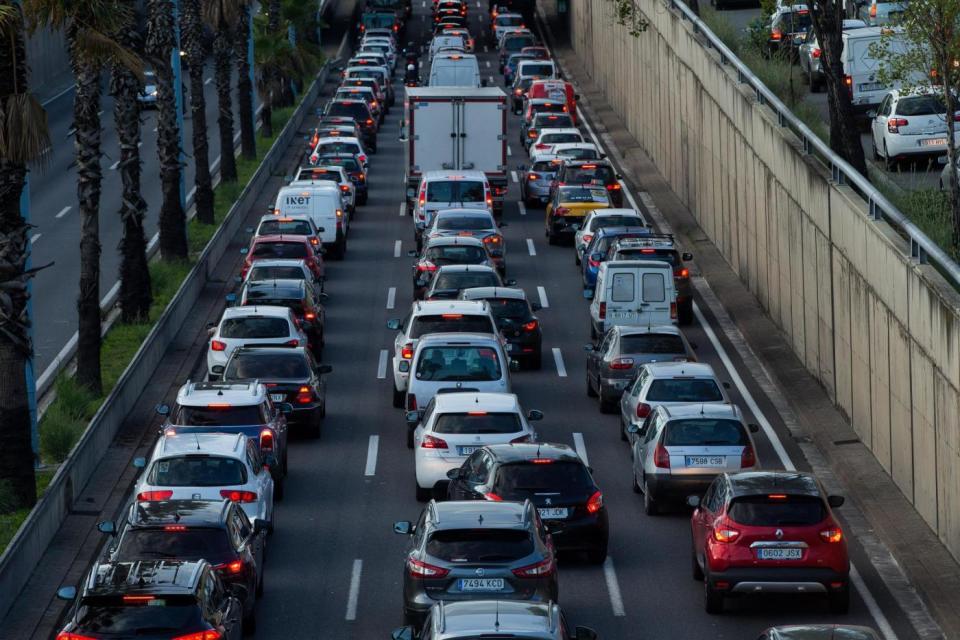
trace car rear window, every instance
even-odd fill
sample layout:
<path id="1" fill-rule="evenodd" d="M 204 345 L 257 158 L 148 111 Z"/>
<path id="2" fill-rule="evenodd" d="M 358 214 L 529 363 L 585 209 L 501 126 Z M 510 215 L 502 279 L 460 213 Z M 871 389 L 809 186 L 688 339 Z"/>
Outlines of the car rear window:
<path id="1" fill-rule="evenodd" d="M 549 102 L 545 103 L 540 103 L 532 105 L 531 104 L 532 114 L 543 113 L 560 113 L 565 112 L 566 104 L 559 102 Z"/>
<path id="2" fill-rule="evenodd" d="M 306 220 L 286 220 L 270 219 L 262 222 L 259 228 L 258 235 L 278 235 L 282 234 L 293 235 L 311 235 L 313 232 L 310 222 Z"/>
<path id="3" fill-rule="evenodd" d="M 205 528 L 200 527 L 174 530 L 154 529 L 128 529 L 122 536 L 117 552 L 117 561 L 123 561 L 147 558 L 176 558 L 182 560 L 190 560 L 205 559 L 214 561 L 233 552 L 225 529 Z"/>
<path id="4" fill-rule="evenodd" d="M 470 333 L 493 334 L 493 326 L 488 316 L 476 314 L 444 314 L 442 315 L 422 315 L 415 318 L 410 333 L 412 338 L 416 339 L 424 335 L 432 333 Z"/>
<path id="5" fill-rule="evenodd" d="M 344 167 L 346 170 L 355 172 L 360 170 L 360 166 L 358 162 L 355 158 L 351 157 L 321 156 L 320 161 L 327 164 L 335 165 Z"/>
<path id="6" fill-rule="evenodd" d="M 579 188 L 575 187 L 573 188 L 565 188 L 561 190 L 560 199 L 561 202 L 608 202 L 608 198 L 604 189 Z"/>
<path id="7" fill-rule="evenodd" d="M 531 171 L 545 173 L 557 173 L 559 166 L 558 164 L 548 160 L 546 161 L 540 161 L 534 162 L 531 167 Z"/>
<path id="8" fill-rule="evenodd" d="M 498 469 L 494 486 L 494 492 L 505 497 L 516 493 L 531 493 L 539 491 L 558 492 L 562 494 L 577 494 L 586 492 L 593 487 L 592 479 L 582 463 L 574 461 L 551 461 L 547 463 L 524 462 L 503 465 Z"/>
<path id="9" fill-rule="evenodd" d="M 490 219 L 479 216 L 442 216 L 437 220 L 436 225 L 438 229 L 445 230 L 474 230 L 489 229 L 495 226 Z"/>
<path id="10" fill-rule="evenodd" d="M 521 65 L 520 70 L 525 76 L 547 76 L 552 75 L 554 69 L 552 64 L 547 63 L 529 64 Z"/>
<path id="11" fill-rule="evenodd" d="M 806 32 L 810 27 L 812 23 L 811 17 L 809 11 L 787 12 L 783 17 L 782 23 L 785 29 L 790 33 L 797 33 Z"/>
<path id="12" fill-rule="evenodd" d="M 287 258 L 298 259 L 308 258 L 306 246 L 303 242 L 296 243 L 288 242 L 262 242 L 256 244 L 253 251 L 253 257 L 258 258 L 272 258 L 283 259 Z"/>
<path id="13" fill-rule="evenodd" d="M 701 378 L 675 378 L 654 380 L 651 385 L 646 397 L 648 401 L 671 402 L 717 402 L 723 399 L 720 389 L 714 380 Z"/>
<path id="14" fill-rule="evenodd" d="M 299 353 L 281 354 L 252 352 L 235 355 L 231 360 L 224 374 L 224 378 L 229 380 L 238 379 L 302 379 L 310 377 L 310 371 L 304 355 Z"/>
<path id="15" fill-rule="evenodd" d="M 276 279 L 284 279 L 305 280 L 305 275 L 303 269 L 297 266 L 254 266 L 251 271 L 248 277 L 249 281 L 267 280 Z M 226 337 L 238 337 L 236 336 L 223 336 Z M 284 320 L 284 326 L 286 326 L 286 321 Z M 273 336 L 262 336 L 265 337 L 275 337 Z"/>
<path id="16" fill-rule="evenodd" d="M 498 16 L 496 19 L 497 26 L 504 27 L 511 27 L 515 26 L 518 27 L 523 25 L 523 20 L 522 16 Z"/>
<path id="17" fill-rule="evenodd" d="M 247 306 L 253 305 L 276 306 L 289 308 L 295 315 L 300 316 L 303 312 L 303 302 L 301 298 L 285 297 L 281 297 L 274 292 L 258 290 L 248 292 L 245 302 Z"/>
<path id="18" fill-rule="evenodd" d="M 191 628 L 201 622 L 196 596 L 177 596 L 159 596 L 152 600 L 136 603 L 124 603 L 120 597 L 89 597 L 82 600 L 77 610 L 75 618 L 81 629 L 94 630 L 97 634 L 114 635 L 140 636 L 143 630 L 147 634 L 164 633 L 170 636 L 184 629 Z"/>
<path id="19" fill-rule="evenodd" d="M 556 144 L 565 143 L 573 143 L 582 142 L 582 136 L 577 133 L 546 133 L 540 139 L 540 143 Z"/>
<path id="20" fill-rule="evenodd" d="M 677 256 L 675 252 L 671 251 L 666 251 L 654 250 L 647 248 L 626 248 L 617 250 L 618 259 L 654 260 L 659 261 L 666 262 L 672 266 L 676 266 L 677 262 Z"/>
<path id="21" fill-rule="evenodd" d="M 493 348 L 474 346 L 445 346 L 443 347 L 427 347 L 423 351 L 418 362 L 416 373 L 417 379 L 427 381 L 492 381 L 499 380 L 502 374 L 498 354 Z"/>
<path id="22" fill-rule="evenodd" d="M 502 298 L 492 298 L 487 300 L 494 318 L 499 320 L 506 318 L 514 320 L 525 320 L 531 316 L 530 309 L 526 300 Z"/>
<path id="23" fill-rule="evenodd" d="M 531 35 L 521 35 L 517 36 L 506 36 L 503 45 L 504 50 L 508 52 L 517 52 L 524 48 L 535 44 L 535 38 Z"/>
<path id="24" fill-rule="evenodd" d="M 438 276 L 433 290 L 460 290 L 468 288 L 502 286 L 499 278 L 495 272 L 459 272 L 457 273 L 443 273 Z"/>
<path id="25" fill-rule="evenodd" d="M 666 426 L 663 441 L 664 446 L 743 446 L 749 443 L 745 429 L 738 421 L 725 419 L 701 418 L 670 421 Z"/>
<path id="26" fill-rule="evenodd" d="M 941 115 L 946 113 L 946 108 L 943 103 L 942 99 L 936 96 L 917 96 L 915 97 L 902 98 L 897 102 L 896 109 L 897 115 L 919 116 L 928 115 Z"/>
<path id="27" fill-rule="evenodd" d="M 584 166 L 568 167 L 565 176 L 565 181 L 571 184 L 605 184 L 617 181 L 615 175 L 611 167 L 603 165 L 588 165 Z"/>
<path id="28" fill-rule="evenodd" d="M 524 530 L 500 529 L 461 529 L 435 531 L 427 542 L 426 551 L 429 555 L 450 562 L 475 562 L 479 561 L 496 562 L 506 562 L 519 559 L 529 555 L 534 551 L 534 544 L 528 532 Z"/>
<path id="29" fill-rule="evenodd" d="M 484 202 L 484 182 L 476 181 L 452 180 L 437 180 L 428 182 L 426 201 L 431 203 L 438 202 Z"/>
<path id="30" fill-rule="evenodd" d="M 447 245 L 428 248 L 425 253 L 425 259 L 439 266 L 450 264 L 482 264 L 487 258 L 487 254 L 485 249 L 475 246 Z"/>
<path id="31" fill-rule="evenodd" d="M 339 141 L 334 142 L 327 142 L 322 144 L 317 147 L 317 153 L 334 154 L 342 153 L 357 154 L 362 153 L 362 151 L 358 144 L 353 142 Z"/>
<path id="32" fill-rule="evenodd" d="M 200 487 L 238 485 L 246 483 L 247 475 L 244 464 L 238 459 L 203 454 L 160 459 L 154 463 L 149 474 L 148 483 L 157 486 L 195 486 Z"/>
<path id="33" fill-rule="evenodd" d="M 588 160 L 598 159 L 599 155 L 597 151 L 591 148 L 572 148 L 568 149 L 556 150 L 556 155 L 567 157 L 575 159 Z"/>
<path id="34" fill-rule="evenodd" d="M 811 525 L 821 522 L 826 516 L 826 510 L 821 499 L 814 496 L 780 494 L 773 493 L 766 495 L 741 497 L 734 500 L 727 513 L 735 522 L 750 526 L 796 526 Z"/>
<path id="35" fill-rule="evenodd" d="M 210 426 L 240 426 L 262 424 L 263 420 L 259 405 L 250 405 L 246 406 L 204 407 L 181 406 L 179 407 L 173 421 L 176 425 L 205 427 Z"/>
<path id="36" fill-rule="evenodd" d="M 676 335 L 668 334 L 641 334 L 639 335 L 624 335 L 620 337 L 620 353 L 625 354 L 677 354 L 686 355 L 686 350 L 682 338 Z"/>
<path id="37" fill-rule="evenodd" d="M 522 425 L 519 416 L 514 413 L 490 413 L 483 411 L 464 413 L 452 413 L 442 414 L 438 416 L 433 427 L 433 432 L 447 434 L 502 434 L 515 433 L 522 430 Z"/>
<path id="38" fill-rule="evenodd" d="M 644 226 L 643 220 L 639 216 L 617 215 L 601 216 L 593 219 L 592 226 L 594 230 L 607 227 L 628 226 Z"/>
<path id="39" fill-rule="evenodd" d="M 288 320 L 284 318 L 262 317 L 240 317 L 224 319 L 220 328 L 220 336 L 224 338 L 237 339 L 263 339 L 287 337 L 289 333 L 289 327 Z"/>
<path id="40" fill-rule="evenodd" d="M 538 113 L 535 117 L 533 126 L 542 128 L 547 127 L 553 127 L 557 128 L 564 127 L 573 127 L 574 125 L 572 119 L 569 115 L 564 113 L 560 114 L 552 114 L 554 113 L 542 114 Z"/>
<path id="41" fill-rule="evenodd" d="M 369 116 L 369 110 L 366 104 L 362 102 L 330 102 L 327 111 L 325 115 L 352 117 L 358 123 L 364 122 Z M 373 71 L 372 73 L 368 77 L 373 77 Z"/>

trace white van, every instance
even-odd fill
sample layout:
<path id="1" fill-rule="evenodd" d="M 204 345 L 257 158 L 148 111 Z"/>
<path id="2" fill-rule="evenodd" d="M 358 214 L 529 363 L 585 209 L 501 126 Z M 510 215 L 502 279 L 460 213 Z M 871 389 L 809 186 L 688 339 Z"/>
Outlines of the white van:
<path id="1" fill-rule="evenodd" d="M 482 84 L 479 67 L 476 56 L 472 54 L 460 53 L 440 52 L 435 56 L 431 65 L 428 86 L 434 87 L 439 86 L 445 87 L 450 86 L 479 88 Z"/>
<path id="2" fill-rule="evenodd" d="M 437 53 L 442 49 L 453 50 L 458 50 L 465 53 L 466 47 L 466 43 L 463 37 L 459 36 L 440 35 L 433 38 L 429 47 L 429 59 L 432 60 Z"/>
<path id="3" fill-rule="evenodd" d="M 478 209 L 492 211 L 493 202 L 490 184 L 484 172 L 476 170 L 467 171 L 430 171 L 424 172 L 418 189 L 413 212 L 417 250 L 421 248 L 423 230 L 431 225 L 433 216 L 437 211 L 448 209 Z"/>
<path id="4" fill-rule="evenodd" d="M 676 292 L 672 267 L 667 262 L 650 260 L 607 261 L 601 264 L 597 277 L 595 290 L 590 307 L 591 337 L 595 339 L 606 334 L 607 330 L 616 325 L 635 326 L 653 326 L 677 323 Z"/>
<path id="5" fill-rule="evenodd" d="M 899 28 L 879 27 L 867 27 L 842 32 L 842 59 L 844 82 L 850 94 L 854 110 L 862 114 L 876 107 L 890 90 L 898 88 L 900 83 L 885 84 L 880 82 L 878 72 L 884 63 L 873 56 L 875 47 L 886 46 L 894 53 L 905 53 L 909 47 Z M 923 83 L 924 77 L 919 73 L 915 81 Z"/>
<path id="6" fill-rule="evenodd" d="M 339 185 L 331 180 L 298 180 L 280 189 L 273 210 L 273 214 L 282 215 L 306 214 L 310 216 L 318 230 L 321 241 L 333 259 L 342 259 L 346 250 L 346 238 L 349 226 L 349 221 Z"/>

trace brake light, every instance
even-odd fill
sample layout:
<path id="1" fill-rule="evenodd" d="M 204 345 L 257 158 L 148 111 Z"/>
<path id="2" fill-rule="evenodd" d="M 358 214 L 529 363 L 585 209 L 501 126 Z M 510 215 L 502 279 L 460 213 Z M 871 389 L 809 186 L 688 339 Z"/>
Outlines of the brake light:
<path id="1" fill-rule="evenodd" d="M 822 53 L 820 48 L 816 48 L 812 50 L 811 54 L 814 59 L 816 59 L 820 58 Z"/>
<path id="2" fill-rule="evenodd" d="M 445 440 L 429 435 L 425 435 L 423 442 L 421 444 L 421 448 L 430 449 L 449 449 L 449 446 Z"/>
<path id="3" fill-rule="evenodd" d="M 491 195 L 490 197 L 489 193 L 486 198 L 486 203 L 488 207 L 492 207 L 493 205 L 493 200 Z"/>
<path id="4" fill-rule="evenodd" d="M 741 468 L 746 468 L 755 466 L 756 462 L 756 456 L 753 448 L 751 445 L 747 444 L 744 448 L 741 454 Z"/>
<path id="5" fill-rule="evenodd" d="M 538 325 L 538 320 L 533 320 L 523 325 L 522 326 L 523 330 L 528 331 L 533 331 L 537 329 Z"/>
<path id="6" fill-rule="evenodd" d="M 650 414 L 652 407 L 648 404 L 643 402 L 639 402 L 636 408 L 636 416 L 639 418 L 646 418 Z"/>
<path id="7" fill-rule="evenodd" d="M 843 537 L 842 531 L 838 526 L 833 528 L 827 529 L 820 532 L 820 536 L 825 542 L 832 543 L 838 543 L 842 541 Z"/>
<path id="8" fill-rule="evenodd" d="M 739 530 L 734 529 L 727 526 L 721 522 L 714 529 L 713 536 L 716 541 L 723 543 L 732 543 L 738 538 L 740 534 Z"/>
<path id="9" fill-rule="evenodd" d="M 349 192 L 350 187 L 348 186 L 350 185 L 342 184 L 344 185 L 340 185 L 340 187 L 341 191 L 345 192 Z"/>
<path id="10" fill-rule="evenodd" d="M 512 570 L 517 577 L 524 578 L 547 577 L 553 574 L 555 567 L 553 557 L 547 559 L 534 564 Z"/>
<path id="11" fill-rule="evenodd" d="M 549 147 L 551 145 L 544 143 L 538 143 L 536 146 L 535 144 L 535 148 L 540 149 L 545 149 Z"/>
<path id="12" fill-rule="evenodd" d="M 787 495 L 785 494 L 770 494 L 767 496 L 768 500 L 785 500 L 787 499 Z"/>
<path id="13" fill-rule="evenodd" d="M 689 277 L 689 270 L 686 268 L 679 268 L 674 271 L 675 278 L 681 279 L 685 279 Z"/>
<path id="14" fill-rule="evenodd" d="M 888 132 L 893 133 L 899 133 L 899 127 L 908 125 L 909 121 L 904 118 L 889 118 L 887 124 Z"/>
<path id="15" fill-rule="evenodd" d="M 421 190 L 419 196 L 419 206 L 422 207 L 425 205 L 426 199 L 426 192 L 425 188 Z"/>
<path id="16" fill-rule="evenodd" d="M 782 40 L 782 33 L 780 29 L 778 28 L 773 28 L 771 32 L 771 40 L 778 41 Z"/>
<path id="17" fill-rule="evenodd" d="M 225 489 L 220 491 L 221 497 L 231 500 L 232 502 L 249 503 L 257 502 L 257 495 L 255 492 Z"/>
<path id="18" fill-rule="evenodd" d="M 633 368 L 634 361 L 632 358 L 615 358 L 610 364 L 610 368 L 616 370 L 624 370 Z"/>
<path id="19" fill-rule="evenodd" d="M 853 97 L 853 81 L 852 76 L 848 75 L 843 75 L 843 83 L 847 88 L 850 99 Z"/>
<path id="20" fill-rule="evenodd" d="M 670 307 L 670 316 L 672 320 L 676 320 L 678 316 L 677 307 L 677 306 L 676 302 L 671 302 Z"/>
<path id="21" fill-rule="evenodd" d="M 417 264 L 417 270 L 421 272 L 433 272 L 437 271 L 438 267 L 432 262 L 427 261 Z M 411 352 L 410 357 L 412 357 L 412 349 Z M 404 358 L 408 357 L 405 354 Z"/>
<path id="22" fill-rule="evenodd" d="M 558 206 L 558 207 L 552 210 L 552 215 L 556 217 L 560 217 L 568 213 L 569 213 L 570 209 L 562 206 Z"/>
<path id="23" fill-rule="evenodd" d="M 529 173 L 527 177 L 528 177 L 528 181 L 535 181 L 540 179 L 540 175 L 536 173 Z"/>
<path id="24" fill-rule="evenodd" d="M 294 347 L 299 346 L 299 339 L 293 339 L 286 342 L 285 345 Z"/>
<path id="25" fill-rule="evenodd" d="M 318 160 L 319 160 L 319 156 L 315 154 L 311 155 L 310 160 L 311 164 L 317 164 Z"/>
<path id="26" fill-rule="evenodd" d="M 61 632 L 56 636 L 56 640 L 95 640 L 94 638 L 77 634 L 66 632 Z"/>
<path id="27" fill-rule="evenodd" d="M 186 531 L 187 527 L 184 525 L 168 525 L 163 527 L 163 531 L 178 532 Z"/>
<path id="28" fill-rule="evenodd" d="M 500 496 L 492 492 L 488 492 L 483 495 L 486 500 L 491 501 L 499 502 L 503 500 Z"/>
<path id="29" fill-rule="evenodd" d="M 224 342 L 216 340 L 211 340 L 211 350 L 219 352 L 225 351 L 227 346 Z"/>
<path id="30" fill-rule="evenodd" d="M 435 566 L 412 558 L 408 558 L 407 563 L 408 570 L 411 577 L 420 578 L 441 578 L 446 576 L 450 571 L 444 568 Z"/>
<path id="31" fill-rule="evenodd" d="M 260 434 L 259 442 L 261 450 L 272 451 L 274 447 L 274 435 L 271 429 L 263 429 Z"/>
<path id="32" fill-rule="evenodd" d="M 501 240 L 500 236 L 488 236 L 483 239 L 484 244 L 500 244 Z"/>
<path id="33" fill-rule="evenodd" d="M 224 563 L 214 566 L 215 569 L 222 570 L 234 574 L 240 573 L 243 569 L 244 566 L 242 560 L 236 560 L 229 563 Z"/>
<path id="34" fill-rule="evenodd" d="M 299 404 L 309 404 L 313 399 L 313 394 L 312 389 L 308 386 L 301 386 L 298 391 L 298 394 L 295 401 Z"/>
<path id="35" fill-rule="evenodd" d="M 148 595 L 128 595 L 122 597 L 122 602 L 147 602 L 155 600 L 154 596 Z"/>
<path id="36" fill-rule="evenodd" d="M 137 495 L 137 501 L 161 501 L 171 499 L 173 492 L 172 490 L 156 490 L 154 491 L 148 491 L 142 492 Z"/>
<path id="37" fill-rule="evenodd" d="M 605 320 L 606 314 L 606 302 L 600 302 L 599 304 L 599 308 L 598 315 L 600 320 Z"/>
<path id="38" fill-rule="evenodd" d="M 620 190 L 622 186 L 618 183 L 614 183 L 606 186 L 607 191 L 613 191 Z"/>
<path id="39" fill-rule="evenodd" d="M 532 139 L 536 139 L 539 135 L 538 131 L 534 129 L 530 129 L 529 131 L 528 129 L 528 137 Z"/>
<path id="40" fill-rule="evenodd" d="M 373 126 L 375 120 L 368 118 L 365 122 L 367 126 Z"/>
<path id="41" fill-rule="evenodd" d="M 663 445 L 662 442 L 658 442 L 654 451 L 654 463 L 656 467 L 668 469 L 671 467 L 669 453 Z"/>
<path id="42" fill-rule="evenodd" d="M 409 342 L 404 345 L 401 350 L 401 357 L 408 360 L 412 359 L 414 350 L 413 343 Z M 427 269 L 432 271 L 437 269 L 434 265 L 433 269 Z"/>
<path id="43" fill-rule="evenodd" d="M 417 404 L 416 395 L 408 393 L 407 396 L 407 411 L 413 411 L 417 410 Z"/>
<path id="44" fill-rule="evenodd" d="M 583 234 L 582 236 L 582 240 L 585 245 L 589 245 L 594 235 L 590 234 Z"/>
<path id="45" fill-rule="evenodd" d="M 313 320 L 316 318 L 316 314 L 312 312 L 307 312 L 304 316 L 306 320 Z"/>
<path id="46" fill-rule="evenodd" d="M 587 512 L 593 514 L 598 513 L 603 506 L 603 496 L 601 492 L 597 491 L 590 497 L 586 505 Z"/>
<path id="47" fill-rule="evenodd" d="M 222 636 L 220 632 L 216 630 L 206 630 L 174 638 L 171 640 L 221 640 Z"/>
<path id="48" fill-rule="evenodd" d="M 315 236 L 311 236 L 309 240 L 312 245 L 317 246 L 320 244 L 320 243 L 319 239 Z"/>
<path id="49" fill-rule="evenodd" d="M 877 15 L 877 6 L 875 3 L 871 5 L 869 12 L 871 18 L 875 18 Z"/>

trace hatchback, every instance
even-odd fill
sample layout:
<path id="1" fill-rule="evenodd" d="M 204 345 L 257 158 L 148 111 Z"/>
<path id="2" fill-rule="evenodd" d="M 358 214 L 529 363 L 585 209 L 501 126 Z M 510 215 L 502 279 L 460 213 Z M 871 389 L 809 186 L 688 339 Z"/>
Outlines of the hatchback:
<path id="1" fill-rule="evenodd" d="M 550 199 L 551 184 L 562 161 L 559 157 L 551 154 L 537 154 L 532 158 L 529 168 L 521 165 L 520 169 L 524 172 L 520 184 L 520 193 L 522 202 L 528 207 L 545 205 Z"/>
<path id="2" fill-rule="evenodd" d="M 620 183 L 621 175 L 616 172 L 609 160 L 590 161 L 570 160 L 563 163 L 555 179 L 555 185 L 581 185 L 602 186 L 607 190 L 611 200 L 612 207 L 619 208 L 623 206 L 623 191 Z"/>
<path id="3" fill-rule="evenodd" d="M 319 166 L 299 167 L 294 178 L 294 182 L 304 181 L 317 182 L 326 179 L 337 184 L 340 189 L 343 200 L 348 212 L 355 212 L 357 204 L 364 204 L 365 202 L 357 203 L 357 189 L 346 169 L 342 166 L 332 164 Z M 329 154 L 324 154 L 324 159 Z"/>
<path id="4" fill-rule="evenodd" d="M 291 310 L 308 339 L 307 345 L 316 358 L 320 360 L 325 342 L 324 332 L 325 312 L 319 300 L 325 298 L 325 294 L 314 295 L 313 290 L 302 280 L 267 280 L 263 281 L 248 281 L 242 287 L 239 299 L 240 306 L 284 306 Z M 231 303 L 237 301 L 236 294 L 229 294 L 226 299 Z"/>
<path id="5" fill-rule="evenodd" d="M 265 214 L 261 219 L 256 227 L 247 227 L 246 231 L 255 237 L 266 236 L 299 236 L 306 237 L 310 243 L 316 248 L 320 246 L 321 242 L 319 234 L 321 231 L 317 229 L 311 217 L 303 214 L 284 216 Z M 322 259 L 319 255 L 315 258 L 322 263 Z"/>
<path id="6" fill-rule="evenodd" d="M 529 302 L 524 291 L 518 288 L 477 287 L 465 289 L 459 295 L 460 300 L 483 300 L 488 304 L 503 338 L 508 355 L 534 370 L 539 370 L 542 365 L 542 328 L 535 312 L 541 309 L 541 304 Z"/>
<path id="7" fill-rule="evenodd" d="M 365 167 L 369 162 L 366 151 L 366 144 L 359 139 L 351 137 L 340 136 L 338 137 L 332 137 L 320 138 L 312 152 L 309 159 L 311 165 L 317 165 L 321 156 L 336 154 L 348 154 L 355 155 Z"/>
<path id="8" fill-rule="evenodd" d="M 210 325 L 208 329 L 210 337 L 207 354 L 207 375 L 210 380 L 218 380 L 223 373 L 227 361 L 233 350 L 241 346 L 258 344 L 294 346 L 305 345 L 308 341 L 307 335 L 290 309 L 285 307 L 264 305 L 256 307 L 229 307 L 225 309 L 219 323 Z"/>
<path id="9" fill-rule="evenodd" d="M 565 185 L 555 189 L 545 208 L 545 234 L 550 245 L 557 245 L 561 237 L 572 237 L 582 226 L 583 219 L 590 210 L 609 208 L 611 204 L 607 191 L 602 187 L 593 187 Z"/>
<path id="10" fill-rule="evenodd" d="M 535 114 L 530 122 L 522 122 L 520 134 L 520 141 L 524 149 L 528 149 L 531 143 L 538 138 L 542 129 L 572 128 L 576 127 L 570 113 L 556 113 L 544 112 Z"/>
<path id="11" fill-rule="evenodd" d="M 251 239 L 250 246 L 242 248 L 240 252 L 245 257 L 240 274 L 243 278 L 255 261 L 263 259 L 294 259 L 303 260 L 311 270 L 316 278 L 322 280 L 325 276 L 325 267 L 319 247 L 315 247 L 307 236 L 259 235 Z"/>
<path id="12" fill-rule="evenodd" d="M 412 277 L 414 299 L 422 300 L 434 276 L 440 267 L 447 265 L 481 265 L 491 267 L 496 267 L 494 262 L 482 240 L 475 237 L 441 236 L 428 239 L 413 266 Z"/>
<path id="13" fill-rule="evenodd" d="M 363 164 L 356 155 L 347 153 L 343 154 L 324 154 L 317 157 L 317 167 L 332 166 L 341 166 L 346 172 L 355 189 L 356 205 L 366 205 L 368 198 L 368 193 L 367 174 Z"/>
<path id="14" fill-rule="evenodd" d="M 514 286 L 517 281 L 510 279 L 503 281 L 496 268 L 479 265 L 447 265 L 439 268 L 425 294 L 426 300 L 449 299 L 456 298 L 463 289 L 478 287 L 495 287 Z"/>
<path id="15" fill-rule="evenodd" d="M 257 260 L 244 277 L 236 276 L 236 282 L 241 285 L 247 282 L 265 280 L 282 280 L 286 279 L 301 280 L 305 281 L 317 297 L 324 291 L 324 280 L 317 279 L 304 261 L 295 259 L 275 259 L 273 260 Z"/>
<path id="16" fill-rule="evenodd" d="M 550 153 L 553 145 L 564 143 L 581 143 L 585 142 L 583 135 L 577 128 L 545 128 L 540 130 L 537 138 L 531 142 L 528 150 L 531 157 L 535 153 Z"/>
<path id="17" fill-rule="evenodd" d="M 889 170 L 899 161 L 943 156 L 947 151 L 947 109 L 937 88 L 928 87 L 909 91 L 896 89 L 885 96 L 876 110 L 867 114 L 871 119 L 871 129 L 874 157 L 884 161 Z M 955 138 L 960 142 L 960 133 L 955 132 Z"/>
<path id="18" fill-rule="evenodd" d="M 377 154 L 377 122 L 367 103 L 361 99 L 352 99 L 350 100 L 335 100 L 328 102 L 324 112 L 325 116 L 342 116 L 352 118 L 360 129 L 363 137 L 364 147 L 373 154 Z"/>
<path id="19" fill-rule="evenodd" d="M 411 543 L 405 556 L 403 576 L 403 609 L 405 621 L 420 624 L 436 601 L 456 601 L 495 598 L 505 600 L 527 600 L 550 602 L 558 600 L 559 585 L 553 541 L 530 500 L 523 502 L 429 502 L 416 523 L 402 521 L 394 524 L 395 533 L 411 536 Z"/>

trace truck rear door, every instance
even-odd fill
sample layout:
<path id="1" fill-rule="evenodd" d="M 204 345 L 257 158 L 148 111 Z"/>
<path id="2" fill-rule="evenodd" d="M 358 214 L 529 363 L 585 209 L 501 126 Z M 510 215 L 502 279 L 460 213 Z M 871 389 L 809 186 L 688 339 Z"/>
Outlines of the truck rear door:
<path id="1" fill-rule="evenodd" d="M 445 169 L 450 170 L 458 168 L 456 164 L 458 141 L 458 109 L 448 100 L 440 101 L 418 101 L 411 105 L 411 144 L 410 173 L 422 173 L 428 171 Z"/>

